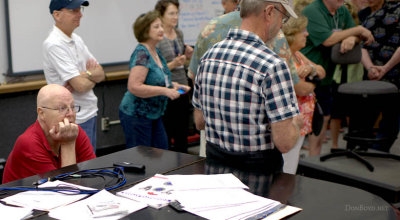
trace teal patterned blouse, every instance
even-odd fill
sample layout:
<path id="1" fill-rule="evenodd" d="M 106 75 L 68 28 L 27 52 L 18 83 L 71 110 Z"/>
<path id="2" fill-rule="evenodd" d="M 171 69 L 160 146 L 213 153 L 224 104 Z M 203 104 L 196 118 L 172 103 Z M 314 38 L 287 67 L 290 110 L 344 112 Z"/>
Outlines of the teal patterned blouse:
<path id="1" fill-rule="evenodd" d="M 164 113 L 168 101 L 168 97 L 164 96 L 158 96 L 147 98 L 143 98 L 137 97 L 128 91 L 127 91 L 124 96 L 119 107 L 119 108 L 124 114 L 136 117 L 142 117 L 153 120 L 161 117 Z M 144 66 L 148 68 L 148 72 L 144 84 L 154 86 L 171 87 L 171 73 L 168 68 L 165 60 L 162 56 L 159 50 L 157 49 L 158 56 L 159 56 L 164 68 L 162 69 L 158 66 L 154 60 L 145 46 L 139 43 L 131 56 L 130 61 L 130 69 L 138 65 Z"/>

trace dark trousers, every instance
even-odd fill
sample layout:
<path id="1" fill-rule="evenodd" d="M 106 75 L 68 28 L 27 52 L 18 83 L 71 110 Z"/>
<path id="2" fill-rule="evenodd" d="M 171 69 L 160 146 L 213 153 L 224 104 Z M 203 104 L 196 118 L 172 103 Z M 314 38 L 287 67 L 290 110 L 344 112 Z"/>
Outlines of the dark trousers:
<path id="1" fill-rule="evenodd" d="M 163 149 L 167 149 L 168 147 L 167 137 L 161 118 L 155 119 L 156 120 L 149 119 L 142 117 L 136 117 L 124 114 L 120 109 L 119 111 L 119 115 L 122 127 L 125 135 L 127 149 L 128 148 L 139 146 L 149 146 L 158 148 Z"/>
<path id="2" fill-rule="evenodd" d="M 163 117 L 163 121 L 166 131 L 168 138 L 170 149 L 175 151 L 182 152 L 187 152 L 188 144 L 187 139 L 188 135 L 189 123 L 189 94 L 183 94 L 177 99 L 173 100 L 169 100 L 166 110 Z M 171 139 L 175 140 L 172 148 Z"/>
<path id="3" fill-rule="evenodd" d="M 215 160 L 233 167 L 240 168 L 247 168 L 256 171 L 261 171 L 267 173 L 282 172 L 283 162 L 282 153 L 278 150 L 276 148 L 267 150 L 252 152 L 234 152 L 228 151 L 214 144 L 207 142 L 206 147 L 206 151 L 207 159 Z"/>

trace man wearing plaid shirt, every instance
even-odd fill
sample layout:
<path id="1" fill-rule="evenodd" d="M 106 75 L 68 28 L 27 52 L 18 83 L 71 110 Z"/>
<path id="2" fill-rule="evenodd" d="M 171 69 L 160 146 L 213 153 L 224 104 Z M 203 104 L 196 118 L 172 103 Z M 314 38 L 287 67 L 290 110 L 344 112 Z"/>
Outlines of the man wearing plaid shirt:
<path id="1" fill-rule="evenodd" d="M 207 158 L 221 160 L 230 164 L 270 170 L 281 170 L 283 162 L 281 153 L 289 151 L 295 144 L 299 134 L 299 130 L 303 122 L 299 114 L 296 97 L 287 64 L 264 44 L 277 34 L 283 22 L 290 16 L 297 17 L 289 5 L 287 0 L 242 0 L 240 14 L 243 20 L 240 29 L 231 29 L 226 39 L 214 45 L 201 59 L 199 68 L 194 87 L 193 104 L 195 108 L 195 122 L 198 129 L 205 127 L 207 144 L 206 149 Z"/>

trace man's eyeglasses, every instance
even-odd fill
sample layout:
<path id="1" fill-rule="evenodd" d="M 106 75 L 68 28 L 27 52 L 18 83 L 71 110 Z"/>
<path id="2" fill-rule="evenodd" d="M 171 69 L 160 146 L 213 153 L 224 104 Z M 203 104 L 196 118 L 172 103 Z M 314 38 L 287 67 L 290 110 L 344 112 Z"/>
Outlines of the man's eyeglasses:
<path id="1" fill-rule="evenodd" d="M 290 16 L 289 16 L 285 13 L 279 9 L 275 6 L 274 5 L 274 9 L 275 9 L 279 12 L 283 14 L 284 16 L 282 19 L 282 24 L 284 24 L 289 20 Z"/>
<path id="2" fill-rule="evenodd" d="M 75 105 L 71 106 L 61 106 L 57 108 L 52 108 L 43 106 L 39 108 L 42 108 L 52 110 L 57 110 L 60 111 L 58 112 L 62 114 L 66 114 L 70 111 L 68 110 L 71 110 L 76 113 L 80 111 L 80 106 L 78 105 Z"/>

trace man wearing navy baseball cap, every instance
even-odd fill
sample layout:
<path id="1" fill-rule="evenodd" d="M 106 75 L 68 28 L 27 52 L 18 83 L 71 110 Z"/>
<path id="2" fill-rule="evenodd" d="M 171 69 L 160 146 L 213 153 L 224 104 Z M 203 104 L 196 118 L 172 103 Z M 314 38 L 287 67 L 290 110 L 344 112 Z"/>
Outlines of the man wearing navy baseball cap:
<path id="1" fill-rule="evenodd" d="M 50 8 L 50 13 L 53 14 L 53 11 L 56 10 L 60 10 L 63 8 L 70 9 L 74 9 L 79 8 L 82 6 L 89 6 L 89 2 L 88 1 L 80 0 L 51 0 L 49 8 Z"/>
<path id="2" fill-rule="evenodd" d="M 81 37 L 74 33 L 74 30 L 80 26 L 80 21 L 83 15 L 83 6 L 88 6 L 90 2 L 82 0 L 51 0 L 49 6 L 50 12 L 54 18 L 55 24 L 47 38 L 43 44 L 43 61 L 45 77 L 48 84 L 58 84 L 64 86 L 72 92 L 75 102 L 75 104 L 81 106 L 80 111 L 76 115 L 76 122 L 86 133 L 90 140 L 95 153 L 96 147 L 96 120 L 98 108 L 97 105 L 97 98 L 93 91 L 94 86 L 98 83 L 104 80 L 104 71 L 95 58 L 90 52 Z"/>

